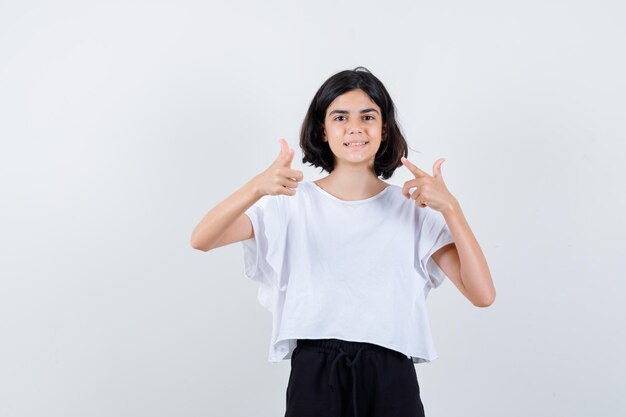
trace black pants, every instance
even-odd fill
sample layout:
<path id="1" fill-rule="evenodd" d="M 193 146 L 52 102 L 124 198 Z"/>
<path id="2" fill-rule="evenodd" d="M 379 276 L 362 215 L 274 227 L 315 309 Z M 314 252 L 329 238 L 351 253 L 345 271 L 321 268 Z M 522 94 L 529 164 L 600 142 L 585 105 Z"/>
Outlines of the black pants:
<path id="1" fill-rule="evenodd" d="M 291 371 L 286 392 L 286 417 L 424 417 L 424 411 L 415 369 L 412 360 L 402 353 L 370 343 L 353 342 L 336 339 L 299 339 L 291 358 Z"/>

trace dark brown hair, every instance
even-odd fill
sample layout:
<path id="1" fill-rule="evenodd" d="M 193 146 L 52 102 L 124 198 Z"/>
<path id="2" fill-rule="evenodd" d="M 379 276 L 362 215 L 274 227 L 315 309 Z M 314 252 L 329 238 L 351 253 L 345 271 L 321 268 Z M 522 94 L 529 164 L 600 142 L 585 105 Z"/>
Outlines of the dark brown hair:
<path id="1" fill-rule="evenodd" d="M 334 168 L 334 156 L 328 143 L 323 141 L 323 126 L 327 109 L 331 102 L 337 97 L 347 92 L 357 89 L 363 90 L 381 109 L 384 131 L 383 140 L 375 157 L 374 168 L 376 175 L 386 179 L 390 178 L 395 170 L 402 165 L 400 158 L 408 155 L 408 146 L 396 120 L 396 112 L 394 104 L 388 92 L 380 80 L 364 67 L 358 67 L 353 70 L 347 70 L 337 73 L 324 82 L 315 95 L 309 107 L 301 128 L 300 139 L 300 145 L 304 155 L 302 161 L 316 167 L 320 167 L 330 173 Z"/>

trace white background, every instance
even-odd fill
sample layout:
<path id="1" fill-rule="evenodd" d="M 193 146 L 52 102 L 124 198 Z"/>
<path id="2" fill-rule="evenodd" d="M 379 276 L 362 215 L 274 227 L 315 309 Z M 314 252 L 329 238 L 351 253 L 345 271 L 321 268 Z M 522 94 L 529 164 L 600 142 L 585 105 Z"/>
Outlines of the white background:
<path id="1" fill-rule="evenodd" d="M 137 0 L 110 2 L 0 2 L 0 415 L 4 417 L 49 416 L 281 416 L 291 364 L 267 362 L 272 316 L 256 302 L 257 284 L 244 277 L 241 243 L 204 253 L 190 248 L 190 232 L 204 214 L 276 159 L 281 136 L 296 150 L 293 167 L 303 170 L 308 181 L 326 174 L 302 164 L 297 135 L 308 105 L 322 82 L 338 71 L 364 65 L 385 83 L 397 107 L 399 120 L 411 148 L 408 159 L 429 172 L 439 156 L 447 158 L 442 167 L 445 183 L 458 200 L 488 260 L 498 295 L 491 308 L 475 308 L 449 281 L 429 295 L 428 306 L 439 359 L 416 367 L 427 416 L 626 416 L 624 306 L 626 253 L 624 249 L 626 70 L 626 5 L 620 1 L 408 1 L 222 2 Z M 412 177 L 402 166 L 388 182 L 400 185 Z"/>

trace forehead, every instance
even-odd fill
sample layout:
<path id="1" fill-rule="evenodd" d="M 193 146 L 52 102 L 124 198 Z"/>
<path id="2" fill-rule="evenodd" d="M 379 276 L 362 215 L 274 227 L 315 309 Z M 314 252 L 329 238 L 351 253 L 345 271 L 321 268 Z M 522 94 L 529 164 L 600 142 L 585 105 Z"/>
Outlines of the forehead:
<path id="1" fill-rule="evenodd" d="M 356 89 L 347 92 L 336 97 L 330 104 L 327 109 L 327 114 L 331 111 L 336 109 L 347 110 L 353 110 L 358 112 L 359 110 L 367 108 L 374 108 L 380 111 L 380 109 L 367 93 L 360 89 Z"/>

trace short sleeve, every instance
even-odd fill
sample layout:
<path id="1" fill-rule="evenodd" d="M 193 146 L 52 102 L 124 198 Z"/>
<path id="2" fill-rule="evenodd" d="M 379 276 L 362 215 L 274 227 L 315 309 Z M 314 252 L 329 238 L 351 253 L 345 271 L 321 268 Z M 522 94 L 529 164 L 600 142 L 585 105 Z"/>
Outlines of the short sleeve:
<path id="1" fill-rule="evenodd" d="M 447 276 L 432 258 L 432 254 L 447 244 L 454 243 L 453 238 L 442 214 L 439 212 L 428 207 L 420 208 L 420 218 L 418 222 L 419 229 L 417 247 L 416 268 L 420 268 L 430 288 L 435 288 L 439 287 Z"/>
<path id="2" fill-rule="evenodd" d="M 254 231 L 254 237 L 243 241 L 244 271 L 247 277 L 260 283 L 264 289 L 269 290 L 277 288 L 283 291 L 286 287 L 286 283 L 281 280 L 283 269 L 286 235 L 286 226 L 287 222 L 285 205 L 282 196 L 265 195 L 243 213 L 250 218 Z"/>

